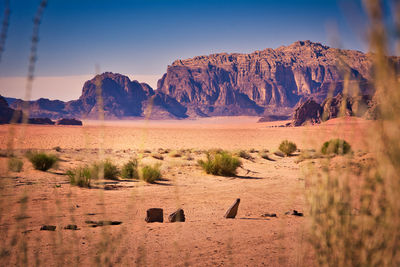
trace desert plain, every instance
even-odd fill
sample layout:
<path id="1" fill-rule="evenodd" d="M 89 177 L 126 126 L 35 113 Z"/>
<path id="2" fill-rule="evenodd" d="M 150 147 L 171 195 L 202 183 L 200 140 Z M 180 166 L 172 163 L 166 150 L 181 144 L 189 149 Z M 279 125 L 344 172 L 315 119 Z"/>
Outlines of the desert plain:
<path id="1" fill-rule="evenodd" d="M 283 127 L 287 121 L 258 123 L 256 117 L 219 117 L 193 120 L 161 121 L 85 121 L 83 126 L 0 125 L 1 212 L 0 225 L 1 262 L 6 266 L 19 265 L 75 266 L 104 265 L 141 266 L 315 266 L 315 258 L 309 243 L 310 233 L 307 198 L 307 168 L 318 168 L 323 158 L 300 159 L 303 151 L 319 151 L 322 143 L 332 138 L 343 138 L 352 145 L 352 161 L 361 162 L 368 154 L 366 135 L 373 122 L 351 117 L 330 120 L 319 125 L 295 127 Z M 101 159 L 108 159 L 120 166 L 135 156 L 142 163 L 161 163 L 162 180 L 152 184 L 128 179 L 92 181 L 92 188 L 82 188 L 70 185 L 66 171 L 72 168 L 95 162 Z M 242 160 L 243 166 L 234 177 L 224 177 L 207 174 L 197 163 L 211 149 L 223 149 L 234 153 L 244 149 L 252 158 Z M 38 150 L 57 155 L 60 160 L 57 167 L 46 172 L 35 170 L 24 155 L 27 150 Z M 23 172 L 8 172 L 6 151 L 11 146 L 14 154 L 24 161 Z M 298 151 L 289 157 L 281 157 L 274 154 L 281 142 L 286 139 L 297 143 Z M 162 208 L 164 212 L 164 223 L 146 223 L 144 219 L 148 208 Z M 168 223 L 168 215 L 180 207 L 185 211 L 186 222 Z M 241 201 L 236 219 L 224 219 L 224 213 L 238 197 Z M 86 221 L 121 221 L 119 225 L 92 226 Z M 42 225 L 56 225 L 56 231 L 40 231 Z M 70 224 L 78 225 L 78 230 L 63 229 Z M 292 216 L 293 209 L 301 212 L 305 216 Z M 162 154 L 163 160 L 151 157 L 153 153 Z M 261 152 L 268 153 L 270 160 L 260 157 Z M 340 155 L 333 160 L 340 169 Z M 266 213 L 275 213 L 277 217 L 264 217 Z"/>

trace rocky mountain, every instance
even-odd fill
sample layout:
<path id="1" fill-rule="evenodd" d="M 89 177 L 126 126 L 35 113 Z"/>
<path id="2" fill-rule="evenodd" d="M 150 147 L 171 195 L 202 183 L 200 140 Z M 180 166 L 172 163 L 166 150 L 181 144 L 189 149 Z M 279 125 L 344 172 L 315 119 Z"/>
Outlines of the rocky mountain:
<path id="1" fill-rule="evenodd" d="M 15 110 L 9 107 L 9 106 L 6 100 L 3 96 L 0 95 L 0 124 L 10 123 L 12 120 L 14 115 L 14 121 L 19 122 L 22 120 L 22 113 L 21 111 L 17 112 L 15 112 Z"/>
<path id="2" fill-rule="evenodd" d="M 291 114 L 298 105 L 311 98 L 318 104 L 322 103 L 330 91 L 335 95 L 343 90 L 345 75 L 358 84 L 362 94 L 372 94 L 371 80 L 372 62 L 368 55 L 358 51 L 331 48 L 321 44 L 308 41 L 299 41 L 287 46 L 283 46 L 276 49 L 267 49 L 247 54 L 232 54 L 222 53 L 196 57 L 184 60 L 177 60 L 167 67 L 167 71 L 158 82 L 157 91 L 146 84 L 131 80 L 124 75 L 108 72 L 96 76 L 84 84 L 81 97 L 77 100 L 66 102 L 56 100 L 40 99 L 29 103 L 31 116 L 56 119 L 61 117 L 72 118 L 98 118 L 98 103 L 99 99 L 97 90 L 101 91 L 101 98 L 106 119 L 137 117 L 145 117 L 157 119 L 194 117 L 199 116 L 240 115 L 264 115 L 267 120 L 274 119 L 277 115 L 282 118 Z M 23 105 L 23 100 L 12 100 L 11 108 L 20 109 Z"/>
<path id="3" fill-rule="evenodd" d="M 125 75 L 107 72 L 100 75 L 96 75 L 93 79 L 85 82 L 82 90 L 82 94 L 79 99 L 67 102 L 56 100 L 51 100 L 42 98 L 35 101 L 29 101 L 30 112 L 30 116 L 35 117 L 46 117 L 54 119 L 61 118 L 75 118 L 73 117 L 99 119 L 98 106 L 98 101 L 102 101 L 104 115 L 106 119 L 112 119 L 132 117 L 140 117 L 144 116 L 149 105 L 156 111 L 149 113 L 151 118 L 157 118 L 161 119 L 170 118 L 182 118 L 186 117 L 186 108 L 181 105 L 174 99 L 162 93 L 155 93 L 153 89 L 147 84 L 136 81 L 132 81 Z M 11 105 L 13 109 L 22 110 L 24 104 L 24 100 L 15 100 Z M 101 90 L 101 99 L 98 95 Z"/>
<path id="4" fill-rule="evenodd" d="M 358 51 L 336 49 L 308 41 L 299 41 L 287 46 L 283 46 L 276 49 L 267 49 L 249 54 L 229 54 L 223 53 L 206 56 L 200 56 L 190 59 L 174 61 L 167 69 L 167 73 L 158 81 L 158 90 L 174 98 L 194 113 L 206 115 L 253 115 L 262 114 L 266 107 L 293 107 L 302 99 L 312 97 L 321 103 L 326 97 L 329 90 L 333 90 L 335 94 L 342 91 L 345 72 L 350 73 L 351 79 L 359 81 L 363 93 L 368 91 L 371 77 L 371 61 L 367 55 Z"/>

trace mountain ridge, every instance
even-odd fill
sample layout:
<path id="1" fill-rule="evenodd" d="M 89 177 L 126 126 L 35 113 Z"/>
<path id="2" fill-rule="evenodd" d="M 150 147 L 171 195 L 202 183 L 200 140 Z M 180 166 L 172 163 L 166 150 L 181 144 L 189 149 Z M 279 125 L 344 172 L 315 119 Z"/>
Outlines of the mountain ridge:
<path id="1" fill-rule="evenodd" d="M 281 46 L 275 49 L 268 48 L 247 54 L 241 53 L 218 53 L 173 61 L 167 68 L 166 72 L 158 81 L 156 90 L 147 84 L 138 82 L 118 73 L 107 72 L 98 75 L 84 83 L 79 99 L 66 102 L 55 100 L 41 99 L 29 102 L 31 114 L 36 117 L 49 117 L 54 119 L 62 117 L 99 118 L 97 88 L 101 89 L 105 119 L 111 119 L 134 117 L 146 117 L 154 119 L 181 119 L 191 117 L 242 115 L 262 116 L 277 113 L 281 115 L 289 115 L 297 105 L 306 99 L 313 98 L 319 103 L 323 102 L 331 90 L 334 96 L 342 91 L 346 72 L 350 74 L 350 79 L 357 82 L 362 94 L 374 94 L 371 84 L 372 74 L 372 61 L 369 55 L 359 51 L 334 48 L 319 43 L 308 41 L 298 41 L 286 46 Z M 21 109 L 24 101 L 14 99 L 10 106 L 15 109 Z M 152 107 L 152 112 L 148 113 L 150 107 Z"/>

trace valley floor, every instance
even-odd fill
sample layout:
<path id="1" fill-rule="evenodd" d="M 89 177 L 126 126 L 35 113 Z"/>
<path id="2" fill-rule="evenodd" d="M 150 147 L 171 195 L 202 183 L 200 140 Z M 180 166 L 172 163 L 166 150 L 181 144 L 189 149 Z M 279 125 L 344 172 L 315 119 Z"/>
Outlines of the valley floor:
<path id="1" fill-rule="evenodd" d="M 0 126 L 0 147 L 4 152 L 11 139 L 16 156 L 24 160 L 24 170 L 19 173 L 7 171 L 7 157 L 0 157 L 1 185 L 0 226 L 1 266 L 19 264 L 56 266 L 78 264 L 84 266 L 91 264 L 134 266 L 300 266 L 311 266 L 315 264 L 311 247 L 307 241 L 310 237 L 306 198 L 306 179 L 303 167 L 309 164 L 318 165 L 318 159 L 300 162 L 298 153 L 292 157 L 279 157 L 273 154 L 282 140 L 287 139 L 294 141 L 301 150 L 318 149 L 324 141 L 334 137 L 340 137 L 349 141 L 353 148 L 355 161 L 363 156 L 368 148 L 363 139 L 372 122 L 351 118 L 333 120 L 321 125 L 291 128 L 275 127 L 286 123 L 256 123 L 254 118 L 240 118 L 222 118 L 194 121 L 156 122 L 107 122 L 102 126 L 95 122 L 86 122 L 84 127 L 62 126 Z M 135 180 L 113 180 L 95 181 L 92 189 L 71 186 L 65 173 L 68 169 L 93 162 L 102 158 L 108 158 L 120 166 L 133 157 L 138 157 L 142 163 L 160 163 L 164 179 L 156 184 L 148 184 Z M 219 177 L 206 174 L 197 164 L 197 160 L 205 158 L 206 149 L 220 148 L 234 152 L 240 149 L 247 150 L 253 159 L 242 159 L 243 165 L 236 177 Z M 23 155 L 27 149 L 38 149 L 56 154 L 60 159 L 58 167 L 47 172 L 36 171 Z M 144 221 L 147 208 L 164 208 L 164 223 L 148 223 Z M 168 223 L 167 216 L 178 208 L 182 208 L 186 216 L 186 223 Z M 241 199 L 238 214 L 235 219 L 226 219 L 222 216 L 237 197 Z M 120 225 L 92 227 L 85 222 L 101 220 L 122 221 Z M 56 225 L 56 231 L 40 231 L 41 225 Z M 270 157 L 273 161 L 262 158 L 258 152 L 265 149 L 269 150 Z M 158 152 L 163 154 L 164 160 L 154 159 L 150 154 Z M 294 210 L 305 213 L 302 217 L 285 214 Z M 80 230 L 67 230 L 63 228 L 69 224 L 76 224 Z M 173 157 L 167 150 L 177 150 L 182 157 Z M 266 213 L 276 213 L 277 217 L 262 217 Z M 59 152 L 54 151 L 55 146 L 62 148 Z"/>

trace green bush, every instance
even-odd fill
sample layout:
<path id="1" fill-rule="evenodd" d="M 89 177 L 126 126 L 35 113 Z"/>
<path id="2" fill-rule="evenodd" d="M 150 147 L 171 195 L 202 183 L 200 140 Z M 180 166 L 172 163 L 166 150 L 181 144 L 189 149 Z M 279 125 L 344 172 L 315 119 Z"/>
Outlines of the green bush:
<path id="1" fill-rule="evenodd" d="M 94 163 L 92 166 L 92 178 L 98 179 L 101 178 L 101 172 L 102 168 L 104 170 L 104 174 L 103 178 L 106 179 L 108 179 L 117 180 L 120 173 L 118 167 L 109 160 L 108 159 L 97 163 Z"/>
<path id="2" fill-rule="evenodd" d="M 222 151 L 222 152 L 211 153 L 207 153 L 207 160 L 204 161 L 199 159 L 198 163 L 206 172 L 206 173 L 215 175 L 224 176 L 232 176 L 236 175 L 237 168 L 242 166 L 240 159 L 231 155 L 230 153 Z"/>
<path id="3" fill-rule="evenodd" d="M 296 144 L 287 140 L 283 140 L 279 147 L 279 150 L 285 154 L 287 156 L 291 155 L 291 154 L 297 150 L 297 148 Z"/>
<path id="4" fill-rule="evenodd" d="M 10 171 L 17 172 L 21 172 L 21 171 L 23 167 L 23 161 L 17 158 L 13 157 L 10 157 L 8 161 L 8 168 Z"/>
<path id="5" fill-rule="evenodd" d="M 43 152 L 34 152 L 30 151 L 26 153 L 26 154 L 29 160 L 33 165 L 35 169 L 43 171 L 46 171 L 51 168 L 55 166 L 55 165 L 58 160 L 57 156 L 49 154 L 47 154 Z"/>
<path id="6" fill-rule="evenodd" d="M 92 176 L 93 175 L 91 169 L 87 166 L 83 166 L 85 167 L 80 167 L 73 169 L 67 171 L 67 175 L 69 176 L 70 184 L 72 185 L 76 185 L 80 187 L 90 187 L 91 180 Z"/>
<path id="7" fill-rule="evenodd" d="M 138 169 L 138 163 L 137 159 L 133 159 L 123 165 L 121 173 L 122 178 L 135 179 L 139 178 Z"/>
<path id="8" fill-rule="evenodd" d="M 351 151 L 351 147 L 349 143 L 344 140 L 340 139 L 331 139 L 323 144 L 321 149 L 321 153 L 324 154 L 336 154 L 341 155 L 349 153 Z"/>
<path id="9" fill-rule="evenodd" d="M 158 164 L 156 164 L 152 166 L 150 165 L 146 165 L 141 168 L 141 179 L 149 183 L 153 183 L 157 180 L 159 180 L 162 176 L 161 177 L 160 165 Z"/>

